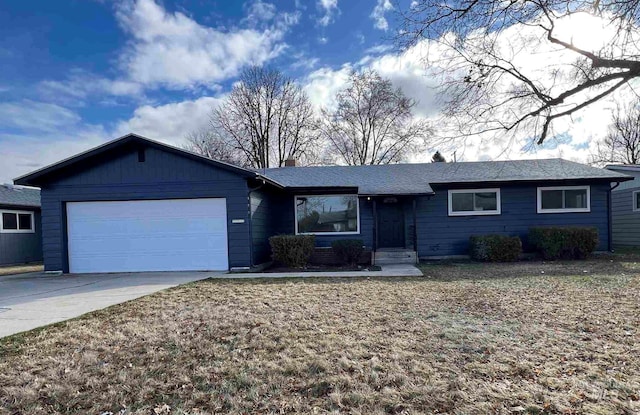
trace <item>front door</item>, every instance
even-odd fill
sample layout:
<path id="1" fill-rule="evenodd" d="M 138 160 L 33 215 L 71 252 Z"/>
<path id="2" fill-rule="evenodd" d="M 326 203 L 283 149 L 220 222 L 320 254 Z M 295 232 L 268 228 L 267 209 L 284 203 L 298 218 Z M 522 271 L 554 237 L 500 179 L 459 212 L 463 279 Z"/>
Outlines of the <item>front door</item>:
<path id="1" fill-rule="evenodd" d="M 378 211 L 378 244 L 380 248 L 404 248 L 405 244 L 404 237 L 404 214 L 401 203 L 380 203 Z"/>

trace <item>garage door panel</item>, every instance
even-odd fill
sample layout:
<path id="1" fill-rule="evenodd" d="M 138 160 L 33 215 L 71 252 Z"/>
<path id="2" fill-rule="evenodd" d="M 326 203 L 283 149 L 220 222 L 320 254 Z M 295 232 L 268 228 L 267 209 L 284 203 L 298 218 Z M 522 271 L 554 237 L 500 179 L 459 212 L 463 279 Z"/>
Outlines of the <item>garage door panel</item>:
<path id="1" fill-rule="evenodd" d="M 70 272 L 116 272 L 202 270 L 226 270 L 228 266 L 226 199 L 189 199 L 182 200 L 127 201 L 121 202 L 76 202 L 67 204 L 67 214 Z"/>

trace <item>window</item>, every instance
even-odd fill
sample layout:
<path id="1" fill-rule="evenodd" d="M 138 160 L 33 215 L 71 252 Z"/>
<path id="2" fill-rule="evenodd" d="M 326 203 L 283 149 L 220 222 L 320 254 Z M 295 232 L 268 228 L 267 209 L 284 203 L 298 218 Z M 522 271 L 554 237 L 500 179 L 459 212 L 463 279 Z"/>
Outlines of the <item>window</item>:
<path id="1" fill-rule="evenodd" d="M 24 211 L 1 211 L 1 215 L 0 232 L 5 233 L 33 233 L 34 231 L 33 213 Z"/>
<path id="2" fill-rule="evenodd" d="M 583 212 L 590 212 L 590 186 L 567 186 L 563 187 L 538 187 L 537 213 L 560 213 Z"/>
<path id="3" fill-rule="evenodd" d="M 500 189 L 466 189 L 462 190 L 449 190 L 448 195 L 449 216 L 491 215 L 499 215 L 501 212 Z"/>
<path id="4" fill-rule="evenodd" d="M 313 196 L 297 196 L 294 198 L 296 215 L 296 234 L 355 234 L 359 233 L 359 207 L 357 195 L 315 195 Z"/>
<path id="5" fill-rule="evenodd" d="M 635 212 L 640 211 L 640 191 L 635 191 L 632 193 L 633 211 Z"/>

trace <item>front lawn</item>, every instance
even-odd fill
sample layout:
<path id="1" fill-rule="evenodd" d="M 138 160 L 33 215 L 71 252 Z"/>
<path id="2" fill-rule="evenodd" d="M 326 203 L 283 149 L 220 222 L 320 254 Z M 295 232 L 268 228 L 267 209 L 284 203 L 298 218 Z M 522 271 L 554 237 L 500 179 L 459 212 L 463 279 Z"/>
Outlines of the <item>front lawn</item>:
<path id="1" fill-rule="evenodd" d="M 41 272 L 45 269 L 42 264 L 26 264 L 23 265 L 0 266 L 0 276 L 27 273 L 34 272 Z"/>
<path id="2" fill-rule="evenodd" d="M 492 413 L 631 414 L 640 412 L 640 279 L 637 255 L 568 263 L 527 262 L 512 264 L 425 264 L 422 269 L 433 278 L 387 279 L 208 280 L 173 289 L 37 331 L 0 340 L 0 413 L 16 414 L 49 413 L 212 413 L 424 413 L 485 414 Z"/>

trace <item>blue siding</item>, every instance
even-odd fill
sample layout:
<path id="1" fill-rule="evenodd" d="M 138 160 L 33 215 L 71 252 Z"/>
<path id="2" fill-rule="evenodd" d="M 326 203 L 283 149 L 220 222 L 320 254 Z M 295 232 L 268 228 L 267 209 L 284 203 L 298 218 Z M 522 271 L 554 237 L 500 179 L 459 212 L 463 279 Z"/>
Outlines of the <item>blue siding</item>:
<path id="1" fill-rule="evenodd" d="M 468 240 L 471 235 L 492 234 L 517 235 L 521 237 L 526 249 L 528 229 L 533 226 L 593 226 L 598 229 L 600 238 L 599 250 L 608 250 L 608 215 L 607 196 L 609 184 L 591 185 L 591 213 L 537 214 L 537 186 L 501 186 L 501 215 L 489 216 L 470 216 L 448 217 L 448 193 L 446 188 L 438 188 L 435 195 L 430 197 L 418 197 L 417 204 L 418 253 L 419 257 L 458 255 L 468 254 Z"/>
<path id="2" fill-rule="evenodd" d="M 624 183 L 628 185 L 622 190 L 615 189 L 612 193 L 612 222 L 613 242 L 614 246 L 640 246 L 640 212 L 633 210 L 634 203 L 633 196 L 633 192 L 640 190 L 640 187 L 637 187 L 640 180 L 637 178 L 632 181 Z M 629 186 L 628 184 L 635 184 L 636 187 Z"/>
<path id="3" fill-rule="evenodd" d="M 249 212 L 247 195 L 248 189 L 246 179 L 228 171 L 153 148 L 146 148 L 145 162 L 138 162 L 137 149 L 131 149 L 107 156 L 54 181 L 43 187 L 41 193 L 43 242 L 45 270 L 68 270 L 65 234 L 65 202 L 80 201 L 104 201 L 185 198 L 209 198 L 222 197 L 226 198 L 228 218 L 229 267 L 239 267 L 250 266 L 251 258 L 250 251 Z M 232 219 L 245 219 L 243 224 L 233 224 Z"/>
<path id="4" fill-rule="evenodd" d="M 537 185 L 519 186 L 510 185 L 501 187 L 501 204 L 502 214 L 493 216 L 448 216 L 448 188 L 438 188 L 434 196 L 416 196 L 416 215 L 418 247 L 419 257 L 461 255 L 468 255 L 468 240 L 471 235 L 492 234 L 517 235 L 521 237 L 526 249 L 528 231 L 531 226 L 593 226 L 598 228 L 600 239 L 598 250 L 608 250 L 608 217 L 607 196 L 609 184 L 591 185 L 591 213 L 537 214 Z M 373 244 L 373 227 L 374 223 L 372 202 L 360 197 L 360 235 L 340 235 L 334 236 L 316 235 L 316 246 L 327 247 L 336 239 L 353 238 L 361 238 L 369 249 Z M 273 233 L 294 233 L 294 224 L 293 195 L 288 195 L 279 202 L 271 216 L 277 220 L 284 220 L 280 228 Z M 401 200 L 404 205 L 406 246 L 411 248 L 412 242 L 413 209 L 411 198 Z M 480 184 L 480 188 L 488 186 Z"/>
<path id="5" fill-rule="evenodd" d="M 41 262 L 43 257 L 42 250 L 41 216 L 39 211 L 34 211 L 34 217 L 35 233 L 0 233 L 0 265 L 20 264 L 34 262 Z M 7 207 L 1 209 L 12 210 L 18 210 L 25 211 L 30 210 L 23 208 Z"/>

